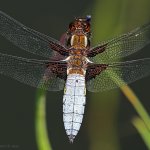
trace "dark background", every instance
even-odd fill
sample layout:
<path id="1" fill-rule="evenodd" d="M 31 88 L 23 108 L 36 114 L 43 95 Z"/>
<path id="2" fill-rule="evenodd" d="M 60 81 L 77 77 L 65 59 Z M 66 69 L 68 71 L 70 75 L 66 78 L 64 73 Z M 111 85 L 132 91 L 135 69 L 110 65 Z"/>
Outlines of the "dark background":
<path id="1" fill-rule="evenodd" d="M 0 75 L 0 124 L 0 149 L 6 149 L 37 150 L 37 146 L 35 138 L 35 122 L 34 118 L 35 112 L 35 99 L 36 89 L 18 82 L 12 79 Z M 12 0 L 14 1 L 6 0 L 0 0 L 0 9 L 25 25 L 45 34 L 49 35 L 54 38 L 59 39 L 62 34 L 67 30 L 68 24 L 76 16 L 82 16 L 85 14 L 90 14 L 95 15 L 94 8 L 96 1 L 84 0 L 79 0 L 73 1 L 67 0 L 63 1 L 53 0 Z M 91 146 L 90 135 L 92 127 L 88 132 L 90 126 L 96 122 L 90 122 L 88 115 L 90 110 L 90 105 L 92 102 L 92 97 L 89 92 L 87 96 L 87 100 L 89 96 L 89 101 L 87 101 L 85 116 L 81 129 L 74 143 L 75 144 L 70 144 L 64 130 L 62 118 L 62 101 L 63 91 L 59 92 L 48 92 L 47 97 L 47 122 L 49 137 L 53 149 L 57 150 L 61 149 L 65 150 L 69 149 L 74 150 L 76 149 L 81 150 L 87 150 L 89 149 L 94 150 Z M 145 150 L 147 149 L 142 139 L 135 129 L 131 124 L 131 120 L 133 116 L 137 115 L 134 109 L 121 92 L 116 105 L 116 130 L 118 149 L 126 150 L 126 149 L 130 150 L 134 149 L 139 150 Z M 148 77 L 131 84 L 131 86 L 140 99 L 147 110 L 150 114 L 150 77 Z M 0 52 L 28 58 L 39 58 L 16 47 L 2 37 L 0 37 Z M 148 22 L 148 17 L 147 17 L 137 24 L 133 24 L 134 20 L 132 20 L 132 26 L 129 19 L 125 18 L 122 20 L 128 20 L 128 26 L 125 30 L 126 32 L 135 27 Z M 134 58 L 150 57 L 150 46 L 147 47 L 137 54 L 130 58 Z M 112 12 L 108 9 L 104 10 L 99 10 L 99 13 L 107 14 Z M 131 7 L 129 11 L 134 13 L 135 7 Z M 134 19 L 138 19 L 138 16 L 142 17 L 139 12 Z M 115 149 L 106 147 L 101 149 L 105 150 Z M 143 5 L 140 11 L 144 11 L 146 6 Z M 99 134 L 101 134 L 102 126 L 98 130 Z M 127 16 L 130 16 L 128 10 L 126 10 Z M 94 120 L 101 120 L 103 119 L 98 117 Z M 110 144 L 106 139 L 106 146 Z M 106 20 L 101 20 L 104 25 Z M 102 117 L 108 117 L 103 113 Z M 106 95 L 109 94 L 105 92 L 102 94 Z M 111 31 L 109 35 L 113 36 Z M 102 106 L 98 106 L 100 110 Z M 109 103 L 110 100 L 105 100 Z M 108 4 L 109 6 L 109 1 L 107 0 Z M 96 139 L 97 141 L 102 139 Z M 113 90 L 114 91 L 116 94 L 116 90 Z"/>

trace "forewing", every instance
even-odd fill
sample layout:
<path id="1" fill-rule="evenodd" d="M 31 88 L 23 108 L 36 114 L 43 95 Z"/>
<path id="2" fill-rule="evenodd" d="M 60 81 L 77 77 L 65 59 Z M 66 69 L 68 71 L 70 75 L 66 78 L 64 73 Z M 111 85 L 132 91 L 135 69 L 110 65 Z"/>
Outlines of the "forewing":
<path id="1" fill-rule="evenodd" d="M 131 61 L 121 62 L 110 64 L 106 64 L 108 65 L 106 69 L 94 78 L 88 81 L 87 82 L 87 90 L 94 92 L 104 91 L 116 88 L 133 82 L 144 77 L 148 76 L 150 73 L 150 58 L 147 58 L 143 59 L 135 60 Z"/>
<path id="2" fill-rule="evenodd" d="M 10 41 L 15 45 L 21 48 L 22 49 L 35 54 L 46 57 L 47 58 L 53 57 L 57 55 L 62 59 L 64 57 L 58 53 L 53 51 L 50 47 L 50 43 L 61 45 L 58 41 L 50 37 L 36 31 L 25 26 L 19 22 L 12 18 L 6 14 L 4 12 L 0 11 L 0 34 Z"/>
<path id="3" fill-rule="evenodd" d="M 40 88 L 51 91 L 58 91 L 63 89 L 64 87 L 65 82 L 63 78 L 63 76 L 58 77 L 58 75 L 54 72 L 57 72 L 57 63 L 52 63 L 49 61 L 41 61 L 29 59 L 22 58 L 14 56 L 3 54 L 0 53 L 0 74 L 2 74 L 17 80 L 21 82 L 29 85 L 35 87 Z M 63 64 L 59 63 L 59 68 L 62 64 L 62 68 L 67 64 L 61 63 Z M 61 70 L 60 70 L 61 72 L 63 71 Z"/>
<path id="4" fill-rule="evenodd" d="M 94 57 L 93 57 L 90 59 L 96 63 L 99 63 L 110 62 L 113 60 L 118 60 L 118 59 L 132 54 L 138 51 L 148 44 L 150 43 L 150 23 L 140 27 L 139 27 L 128 33 L 117 37 L 102 43 L 95 47 L 91 49 L 91 51 L 103 47 L 103 45 L 106 45 L 104 52 L 98 54 Z"/>

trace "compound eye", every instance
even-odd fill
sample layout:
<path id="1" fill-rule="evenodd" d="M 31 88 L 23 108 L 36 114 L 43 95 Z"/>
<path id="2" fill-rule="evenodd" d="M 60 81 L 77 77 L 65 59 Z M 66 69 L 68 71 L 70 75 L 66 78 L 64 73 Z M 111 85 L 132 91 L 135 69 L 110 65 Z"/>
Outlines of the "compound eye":
<path id="1" fill-rule="evenodd" d="M 76 29 L 74 23 L 70 23 L 69 26 L 70 31 L 74 31 Z"/>
<path id="2" fill-rule="evenodd" d="M 89 32 L 90 30 L 90 25 L 88 23 L 84 23 L 84 28 L 85 32 Z"/>

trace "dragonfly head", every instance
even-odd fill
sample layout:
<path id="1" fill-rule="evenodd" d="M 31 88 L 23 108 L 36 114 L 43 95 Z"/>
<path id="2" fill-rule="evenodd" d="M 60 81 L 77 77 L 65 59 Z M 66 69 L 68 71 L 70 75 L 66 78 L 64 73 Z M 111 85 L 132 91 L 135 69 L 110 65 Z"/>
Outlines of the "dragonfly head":
<path id="1" fill-rule="evenodd" d="M 69 28 L 68 33 L 70 36 L 70 45 L 73 46 L 77 47 L 81 46 L 81 48 L 83 47 L 87 47 L 89 44 L 90 34 L 91 36 L 90 29 L 90 24 L 91 16 L 87 16 L 86 18 L 75 18 L 75 20 L 69 24 Z"/>
<path id="2" fill-rule="evenodd" d="M 86 34 L 90 33 L 90 24 L 91 16 L 86 16 L 86 18 L 75 18 L 75 20 L 69 24 L 69 31 L 73 34 Z"/>

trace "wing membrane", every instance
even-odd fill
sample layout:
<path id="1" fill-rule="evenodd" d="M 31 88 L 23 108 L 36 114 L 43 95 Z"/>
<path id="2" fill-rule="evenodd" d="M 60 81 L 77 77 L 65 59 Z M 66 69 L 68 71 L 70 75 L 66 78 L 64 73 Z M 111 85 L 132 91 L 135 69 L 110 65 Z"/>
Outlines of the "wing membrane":
<path id="1" fill-rule="evenodd" d="M 0 11 L 0 34 L 10 41 L 15 45 L 21 48 L 22 49 L 35 54 L 48 58 L 52 57 L 57 54 L 58 54 L 60 58 L 60 55 L 56 52 L 52 51 L 52 50 L 50 47 L 50 42 L 59 44 L 61 43 L 52 38 L 38 32 L 25 26 L 19 22 L 12 18 L 6 14 L 4 12 Z M 62 55 L 61 58 L 62 60 Z"/>
<path id="2" fill-rule="evenodd" d="M 29 85 L 35 87 L 40 88 L 51 91 L 58 91 L 63 89 L 64 87 L 65 81 L 57 76 L 54 72 L 53 74 L 51 67 L 49 67 L 51 62 L 47 61 L 41 61 L 29 59 L 3 54 L 0 53 L 0 74 L 2 74 L 15 79 L 21 82 Z M 55 68 L 53 67 L 52 67 L 53 69 Z"/>
<path id="3" fill-rule="evenodd" d="M 130 32 L 117 37 L 102 43 L 95 47 L 91 49 L 92 52 L 92 49 L 98 49 L 98 47 L 102 47 L 102 45 L 106 45 L 105 51 L 104 52 L 99 54 L 92 58 L 91 59 L 96 63 L 109 62 L 113 60 L 116 60 L 120 58 L 125 57 L 134 53 L 138 51 L 148 44 L 150 43 L 150 23 L 145 25 L 144 25 L 141 27 L 137 28 Z"/>
<path id="4" fill-rule="evenodd" d="M 124 85 L 131 83 L 137 80 L 147 76 L 150 75 L 150 58 L 146 58 L 144 59 L 135 60 L 131 61 L 121 62 L 116 63 L 108 64 L 108 67 L 102 72 L 94 78 L 88 81 L 87 82 L 87 89 L 90 91 L 95 92 L 104 91 L 112 89 L 123 86 Z"/>

